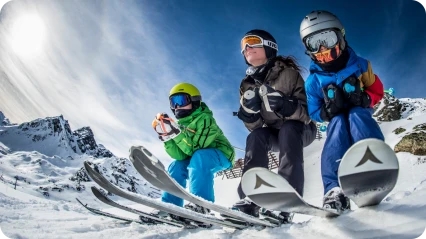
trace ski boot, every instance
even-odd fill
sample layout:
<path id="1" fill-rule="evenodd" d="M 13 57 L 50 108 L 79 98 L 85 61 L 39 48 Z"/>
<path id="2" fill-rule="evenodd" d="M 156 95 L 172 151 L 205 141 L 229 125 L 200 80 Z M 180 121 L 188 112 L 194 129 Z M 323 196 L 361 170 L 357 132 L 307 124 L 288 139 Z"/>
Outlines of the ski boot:
<path id="1" fill-rule="evenodd" d="M 150 214 L 152 216 L 153 216 L 164 219 L 165 218 L 169 217 L 169 213 L 156 209 L 153 209 Z M 158 224 L 160 222 L 161 224 L 161 222 L 154 219 L 150 218 L 140 215 L 139 214 L 139 219 L 143 222 L 147 224 Z"/>
<path id="2" fill-rule="evenodd" d="M 259 217 L 259 208 L 261 208 L 257 205 L 247 197 L 241 199 L 234 204 L 231 208 L 232 210 L 239 211 L 254 217 Z M 243 225 L 248 225 L 248 223 L 224 214 L 220 214 L 224 219 L 224 220 Z"/>
<path id="3" fill-rule="evenodd" d="M 160 222 L 151 218 L 145 217 L 141 215 L 139 215 L 139 217 L 140 221 L 141 221 L 147 224 L 157 224 Z"/>
<path id="4" fill-rule="evenodd" d="M 340 187 L 335 187 L 331 189 L 324 195 L 323 202 L 323 208 L 335 210 L 340 213 L 346 210 L 350 210 L 350 201 L 348 197 L 346 197 Z"/>
<path id="5" fill-rule="evenodd" d="M 197 205 L 193 203 L 189 203 L 185 205 L 184 204 L 184 208 L 201 214 L 212 215 L 210 212 L 210 209 Z M 184 219 L 185 222 L 198 227 L 209 228 L 213 226 L 212 224 L 205 223 L 191 220 L 187 219 Z"/>
<path id="6" fill-rule="evenodd" d="M 269 210 L 263 207 L 259 209 L 259 214 L 261 219 L 266 220 L 272 223 L 279 225 L 283 224 L 287 224 L 291 223 L 294 215 L 293 213 L 283 212 L 279 211 Z"/>
<path id="7" fill-rule="evenodd" d="M 185 205 L 184 204 L 184 208 L 188 209 L 195 212 L 203 214 L 210 214 L 210 209 L 202 207 L 202 206 L 197 205 L 193 203 L 189 203 Z"/>
<path id="8" fill-rule="evenodd" d="M 257 205 L 247 197 L 244 197 L 246 198 L 241 199 L 234 204 L 231 209 L 233 210 L 240 211 L 251 216 L 255 217 L 259 217 L 259 212 L 260 206 Z"/>

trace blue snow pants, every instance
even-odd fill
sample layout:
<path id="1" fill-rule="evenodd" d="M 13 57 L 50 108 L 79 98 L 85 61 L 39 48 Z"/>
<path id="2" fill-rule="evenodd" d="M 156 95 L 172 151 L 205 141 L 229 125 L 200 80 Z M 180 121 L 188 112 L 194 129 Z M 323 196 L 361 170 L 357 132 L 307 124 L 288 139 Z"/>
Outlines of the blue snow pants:
<path id="1" fill-rule="evenodd" d="M 327 136 L 321 156 L 321 170 L 324 189 L 324 194 L 334 187 L 339 187 L 338 178 L 338 170 L 341 160 L 348 149 L 355 143 L 361 140 L 369 138 L 374 138 L 384 140 L 384 137 L 378 124 L 372 117 L 373 111 L 372 108 L 352 107 L 347 113 L 343 113 L 336 116 L 331 120 L 327 128 Z"/>
<path id="2" fill-rule="evenodd" d="M 184 188 L 186 188 L 187 180 L 189 180 L 189 192 L 208 201 L 214 202 L 214 173 L 233 167 L 232 164 L 220 150 L 212 148 L 208 148 L 206 149 L 200 149 L 195 152 L 192 157 L 184 160 L 176 160 L 169 165 L 168 171 L 172 178 Z M 184 200 L 171 194 L 164 192 L 162 196 L 162 201 L 165 202 L 174 204 L 183 207 Z"/>

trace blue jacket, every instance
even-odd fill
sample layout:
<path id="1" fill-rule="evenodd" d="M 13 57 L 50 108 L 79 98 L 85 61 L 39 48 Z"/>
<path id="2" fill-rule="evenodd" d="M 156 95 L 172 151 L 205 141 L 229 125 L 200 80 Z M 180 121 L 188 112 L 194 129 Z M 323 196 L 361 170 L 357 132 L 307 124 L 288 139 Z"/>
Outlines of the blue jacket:
<path id="1" fill-rule="evenodd" d="M 373 72 L 369 61 L 363 58 L 357 56 L 355 52 L 348 46 L 349 59 L 345 68 L 336 73 L 332 72 L 325 72 L 312 60 L 310 67 L 310 74 L 305 83 L 305 88 L 307 96 L 308 112 L 312 120 L 319 122 L 323 122 L 320 116 L 320 112 L 321 108 L 324 103 L 324 97 L 322 89 L 333 83 L 342 88 L 342 82 L 349 76 L 353 75 L 361 80 L 361 87 L 368 87 L 374 84 L 376 78 Z"/>

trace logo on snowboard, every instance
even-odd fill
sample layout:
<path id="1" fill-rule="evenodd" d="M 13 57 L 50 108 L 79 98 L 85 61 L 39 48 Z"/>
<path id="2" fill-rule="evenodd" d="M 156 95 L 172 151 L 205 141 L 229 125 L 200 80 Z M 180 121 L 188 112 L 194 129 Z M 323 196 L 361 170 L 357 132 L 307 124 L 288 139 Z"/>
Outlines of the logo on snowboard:
<path id="1" fill-rule="evenodd" d="M 369 147 L 367 146 L 366 152 L 365 153 L 361 160 L 355 167 L 361 166 L 362 165 L 368 161 L 369 160 L 375 163 L 382 164 L 383 164 L 371 151 Z"/>
<path id="2" fill-rule="evenodd" d="M 256 182 L 254 190 L 255 189 L 256 189 L 260 187 L 261 185 L 265 185 L 266 186 L 275 188 L 274 186 L 266 182 L 256 174 Z"/>

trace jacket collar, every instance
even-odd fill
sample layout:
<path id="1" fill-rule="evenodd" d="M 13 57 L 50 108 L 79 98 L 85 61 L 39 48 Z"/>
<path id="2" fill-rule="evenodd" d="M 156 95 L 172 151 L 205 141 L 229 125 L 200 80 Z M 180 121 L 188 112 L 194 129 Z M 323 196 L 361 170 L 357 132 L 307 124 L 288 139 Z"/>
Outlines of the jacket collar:
<path id="1" fill-rule="evenodd" d="M 323 75 L 331 75 L 335 73 L 333 72 L 326 72 L 321 69 L 321 67 L 312 60 L 310 64 L 310 69 L 309 69 L 311 73 L 315 73 Z M 351 47 L 347 46 L 347 48 L 349 55 L 349 59 L 346 65 L 347 66 L 340 71 L 343 71 L 348 67 L 356 63 L 358 59 L 358 57 L 354 51 Z"/>
<path id="2" fill-rule="evenodd" d="M 282 58 L 282 56 L 278 56 L 273 59 L 274 63 L 265 76 L 265 79 L 262 81 L 264 82 L 270 79 L 274 79 L 278 77 L 279 73 L 286 67 L 287 67 L 285 63 L 281 60 Z M 248 75 L 242 80 L 244 81 L 248 81 L 252 83 L 255 83 L 252 77 Z"/>
<path id="3" fill-rule="evenodd" d="M 201 114 L 203 113 L 208 114 L 212 114 L 212 112 L 204 102 L 201 102 L 200 107 L 193 112 L 193 113 L 188 116 L 185 117 L 178 120 L 178 123 L 181 124 L 187 125 L 190 123 Z"/>

